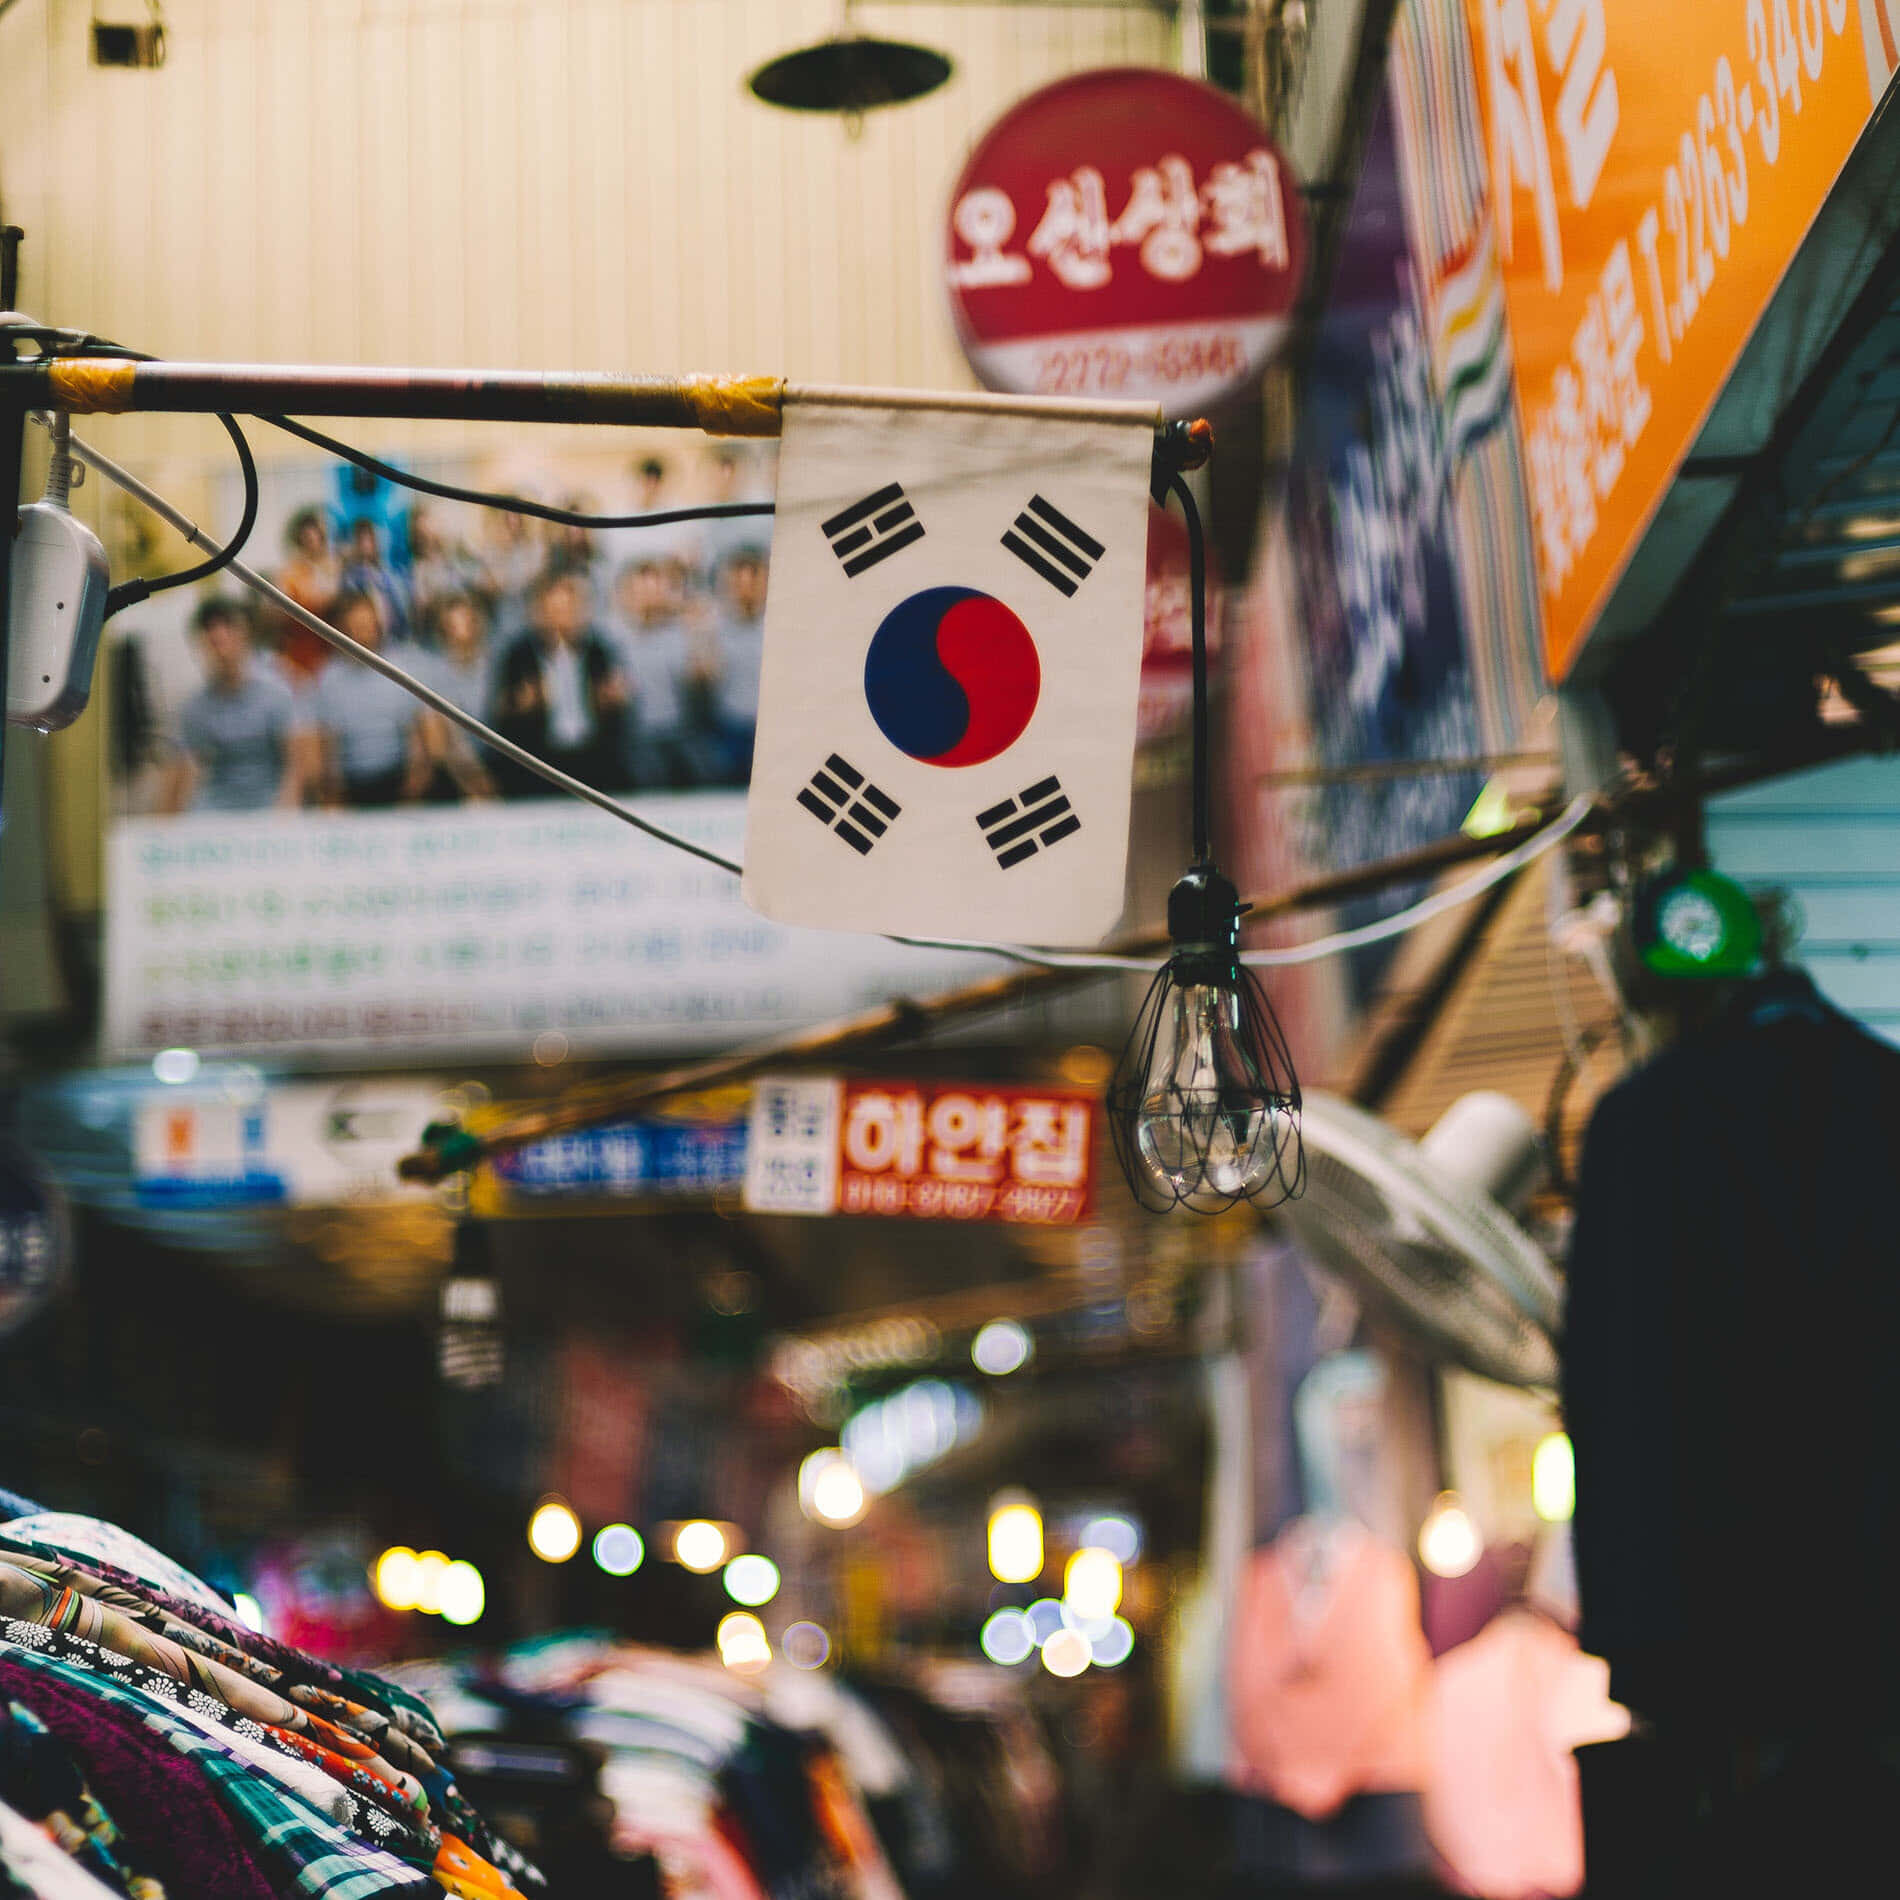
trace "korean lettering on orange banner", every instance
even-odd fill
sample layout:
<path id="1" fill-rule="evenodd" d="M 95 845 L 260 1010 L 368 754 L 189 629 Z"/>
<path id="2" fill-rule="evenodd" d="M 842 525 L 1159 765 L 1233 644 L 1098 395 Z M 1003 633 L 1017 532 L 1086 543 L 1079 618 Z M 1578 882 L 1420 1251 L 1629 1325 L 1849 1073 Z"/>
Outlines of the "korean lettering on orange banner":
<path id="1" fill-rule="evenodd" d="M 1070 1224 L 1086 1218 L 1091 1199 L 1094 1125 L 1094 1098 L 1074 1092 L 869 1082 L 847 1083 L 840 1136 L 842 1156 L 838 1203 L 840 1212 L 1041 1224 Z"/>
<path id="2" fill-rule="evenodd" d="M 1465 0 L 1477 70 L 1536 537 L 1547 663 L 1553 680 L 1564 677 L 1900 60 L 1900 0 L 1707 0 L 1659 9 L 1649 0 Z"/>

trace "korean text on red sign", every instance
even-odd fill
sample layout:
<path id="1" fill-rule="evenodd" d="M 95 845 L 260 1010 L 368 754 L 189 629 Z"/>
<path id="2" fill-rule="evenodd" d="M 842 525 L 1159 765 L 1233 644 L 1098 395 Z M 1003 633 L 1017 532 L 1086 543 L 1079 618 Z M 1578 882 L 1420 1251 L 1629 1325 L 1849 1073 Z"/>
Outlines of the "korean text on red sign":
<path id="1" fill-rule="evenodd" d="M 1148 69 L 1111 69 L 1068 76 L 1018 102 L 980 140 L 952 191 L 944 268 L 952 311 L 966 356 L 988 387 L 1027 393 L 1153 399 L 1183 415 L 1249 384 L 1281 341 L 1302 275 L 1306 243 L 1298 187 L 1266 133 L 1233 98 L 1200 82 Z"/>
<path id="2" fill-rule="evenodd" d="M 1094 1101 L 1082 1094 L 865 1082 L 847 1084 L 841 1121 L 840 1212 L 1067 1225 L 1084 1219 L 1090 1206 Z"/>
<path id="3" fill-rule="evenodd" d="M 1089 1217 L 1093 1197 L 1096 1102 L 1090 1094 L 1064 1089 L 818 1077 L 766 1077 L 756 1085 L 750 1129 L 745 1204 L 752 1212 L 833 1213 L 1038 1224 L 1075 1224 Z"/>

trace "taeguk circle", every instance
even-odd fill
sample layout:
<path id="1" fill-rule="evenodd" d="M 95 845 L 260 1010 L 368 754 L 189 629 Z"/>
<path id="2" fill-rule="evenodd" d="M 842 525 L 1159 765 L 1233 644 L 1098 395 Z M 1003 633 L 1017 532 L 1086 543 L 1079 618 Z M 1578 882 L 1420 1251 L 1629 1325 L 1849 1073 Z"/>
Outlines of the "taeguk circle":
<path id="1" fill-rule="evenodd" d="M 1020 618 L 1003 602 L 969 587 L 943 586 L 917 592 L 890 610 L 873 637 L 865 662 L 864 691 L 874 720 L 889 742 L 918 761 L 944 767 L 974 766 L 1000 755 L 1022 735 L 1035 711 L 1040 696 L 1040 663 L 1034 640 Z"/>

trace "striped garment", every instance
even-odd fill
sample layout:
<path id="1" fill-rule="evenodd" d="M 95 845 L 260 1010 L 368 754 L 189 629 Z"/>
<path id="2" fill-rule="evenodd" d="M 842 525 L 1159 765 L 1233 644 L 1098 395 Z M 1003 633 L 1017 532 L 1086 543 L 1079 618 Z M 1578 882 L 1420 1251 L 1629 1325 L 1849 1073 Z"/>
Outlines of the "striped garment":
<path id="1" fill-rule="evenodd" d="M 112 1586 L 143 1599 L 148 1613 L 142 1619 L 179 1642 L 224 1659 L 233 1647 L 246 1655 L 260 1680 L 325 1688 L 380 1709 L 432 1755 L 440 1756 L 446 1744 L 426 1705 L 397 1683 L 365 1671 L 345 1669 L 251 1630 L 227 1613 L 210 1611 L 192 1600 L 177 1597 L 112 1564 L 51 1543 L 20 1537 L 10 1527 L 0 1528 L 0 1560 L 17 1561 L 21 1552 L 51 1566 L 59 1581 L 87 1591 L 98 1585 Z"/>
<path id="2" fill-rule="evenodd" d="M 11 1564 L 0 1562 L 0 1615 L 77 1636 L 130 1659 L 259 1722 L 313 1736 L 324 1745 L 366 1763 L 422 1809 L 428 1802 L 419 1779 L 403 1775 L 365 1743 L 359 1756 L 357 1743 L 330 1721 L 292 1703 L 271 1688 L 149 1630 L 106 1603 Z"/>

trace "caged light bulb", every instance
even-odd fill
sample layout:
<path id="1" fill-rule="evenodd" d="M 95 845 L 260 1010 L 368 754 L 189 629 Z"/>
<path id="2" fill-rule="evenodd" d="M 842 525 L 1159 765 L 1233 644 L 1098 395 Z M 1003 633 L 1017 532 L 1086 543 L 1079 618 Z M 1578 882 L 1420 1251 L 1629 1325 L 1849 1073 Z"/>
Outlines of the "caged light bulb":
<path id="1" fill-rule="evenodd" d="M 1192 1209 L 1213 1211 L 1258 1192 L 1279 1165 L 1269 1123 L 1277 1111 L 1238 1044 L 1238 994 L 1199 982 L 1172 991 L 1150 1064 L 1137 1127 L 1138 1153 L 1147 1170 L 1175 1201 Z"/>
<path id="2" fill-rule="evenodd" d="M 1149 990 L 1109 1094 L 1111 1126 L 1125 1174 L 1138 1201 L 1152 1210 L 1222 1211 L 1244 1200 L 1272 1205 L 1298 1194 L 1303 1183 L 1299 1087 L 1279 1026 L 1263 990 L 1238 959 L 1238 897 L 1232 884 L 1209 866 L 1191 869 L 1170 898 L 1169 923 L 1176 950 Z"/>

